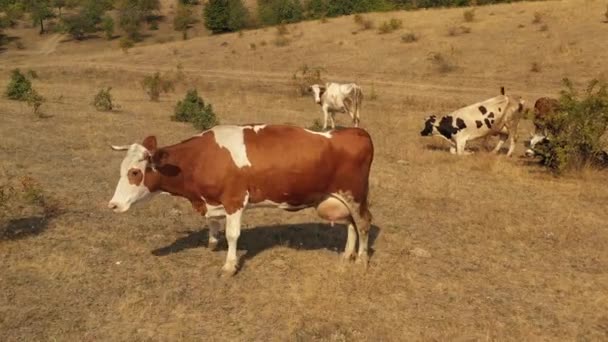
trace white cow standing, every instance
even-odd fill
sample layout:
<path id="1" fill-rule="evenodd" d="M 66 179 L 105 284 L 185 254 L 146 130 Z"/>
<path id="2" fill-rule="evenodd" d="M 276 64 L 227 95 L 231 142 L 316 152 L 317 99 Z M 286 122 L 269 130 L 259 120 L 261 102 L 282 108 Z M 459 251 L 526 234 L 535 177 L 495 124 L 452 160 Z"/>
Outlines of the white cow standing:
<path id="1" fill-rule="evenodd" d="M 363 97 L 361 87 L 354 83 L 342 84 L 329 82 L 324 85 L 315 84 L 309 87 L 309 91 L 313 92 L 315 102 L 321 106 L 324 116 L 323 130 L 327 128 L 328 115 L 331 119 L 332 129 L 335 129 L 335 118 L 334 116 L 336 112 L 347 113 L 350 115 L 355 127 L 359 126 L 360 117 L 359 115 Z"/>

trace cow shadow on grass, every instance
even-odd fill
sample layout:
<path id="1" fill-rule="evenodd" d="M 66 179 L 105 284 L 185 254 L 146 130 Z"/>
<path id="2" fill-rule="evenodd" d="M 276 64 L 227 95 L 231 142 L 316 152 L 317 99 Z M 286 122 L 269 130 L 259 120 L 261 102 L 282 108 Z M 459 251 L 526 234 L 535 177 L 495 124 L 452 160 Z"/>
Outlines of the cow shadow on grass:
<path id="1" fill-rule="evenodd" d="M 48 228 L 48 218 L 44 216 L 34 216 L 10 220 L 5 224 L 0 224 L 0 241 L 9 240 L 17 240 L 41 234 Z"/>
<path id="2" fill-rule="evenodd" d="M 347 235 L 347 225 L 337 224 L 333 227 L 327 224 L 317 223 L 303 223 L 305 224 L 261 226 L 242 230 L 238 242 L 238 250 L 246 250 L 245 254 L 239 260 L 243 263 L 265 250 L 278 246 L 304 250 L 314 250 L 325 249 L 340 252 L 344 251 Z M 151 252 L 154 256 L 165 256 L 192 248 L 207 247 L 208 243 L 208 227 L 197 231 L 189 231 L 186 236 L 178 239 L 168 246 L 156 249 Z M 372 225 L 369 236 L 369 245 L 370 257 L 374 253 L 373 245 L 379 234 L 379 227 Z M 227 250 L 227 244 L 222 235 L 215 250 Z"/>

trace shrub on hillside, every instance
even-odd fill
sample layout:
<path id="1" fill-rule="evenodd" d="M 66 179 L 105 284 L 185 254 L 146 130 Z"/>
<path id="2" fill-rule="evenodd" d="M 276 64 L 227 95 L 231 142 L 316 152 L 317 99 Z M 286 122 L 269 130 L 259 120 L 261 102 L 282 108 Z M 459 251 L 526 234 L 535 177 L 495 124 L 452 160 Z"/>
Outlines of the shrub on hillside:
<path id="1" fill-rule="evenodd" d="M 321 67 L 315 66 L 308 66 L 306 63 L 299 68 L 294 73 L 292 77 L 292 84 L 293 84 L 297 94 L 300 96 L 307 96 L 309 93 L 309 87 L 314 84 L 322 84 L 326 83 L 323 80 L 322 75 L 325 71 L 325 69 Z"/>
<path id="2" fill-rule="evenodd" d="M 41 116 L 41 114 L 39 110 L 43 103 L 47 100 L 34 89 L 31 89 L 27 94 L 25 100 L 28 105 L 32 108 L 33 113 L 39 116 Z"/>
<path id="3" fill-rule="evenodd" d="M 108 40 L 112 39 L 114 34 L 115 24 L 113 18 L 107 15 L 102 18 L 102 22 L 101 25 L 105 35 Z"/>
<path id="4" fill-rule="evenodd" d="M 154 12 L 160 9 L 160 0 L 119 0 L 115 2 L 118 10 L 119 25 L 125 32 L 131 40 L 136 41 L 141 40 L 141 35 L 139 31 L 142 23 L 153 15 Z"/>
<path id="5" fill-rule="evenodd" d="M 275 25 L 283 23 L 291 23 L 301 21 L 304 17 L 304 11 L 301 2 L 298 0 L 260 0 L 258 3 L 258 15 L 260 22 L 264 25 Z"/>
<path id="6" fill-rule="evenodd" d="M 114 107 L 112 99 L 110 92 L 112 88 L 108 87 L 109 88 L 102 88 L 95 96 L 93 100 L 93 106 L 99 111 L 113 111 Z"/>
<path id="7" fill-rule="evenodd" d="M 475 9 L 471 9 L 469 10 L 465 10 L 463 13 L 463 17 L 466 23 L 467 22 L 473 22 L 475 17 Z"/>
<path id="8" fill-rule="evenodd" d="M 360 14 L 356 14 L 353 18 L 354 22 L 359 26 L 361 30 L 368 30 L 373 28 L 374 24 L 372 20 L 366 18 Z"/>
<path id="9" fill-rule="evenodd" d="M 387 22 L 383 22 L 378 31 L 381 34 L 391 33 L 392 32 L 401 28 L 402 28 L 402 21 L 394 18 Z"/>
<path id="10" fill-rule="evenodd" d="M 161 78 L 159 71 L 154 74 L 155 75 L 147 76 L 143 79 L 141 83 L 142 87 L 146 93 L 149 97 L 151 101 L 158 101 L 161 93 L 167 93 L 174 90 L 174 85 L 173 81 Z"/>
<path id="11" fill-rule="evenodd" d="M 405 43 L 417 42 L 416 41 L 420 38 L 415 33 L 409 32 L 401 36 L 401 41 Z"/>
<path id="12" fill-rule="evenodd" d="M 437 52 L 431 52 L 427 58 L 433 65 L 438 72 L 442 74 L 448 73 L 453 71 L 456 69 L 456 65 L 454 61 L 449 57 L 441 53 Z"/>
<path id="13" fill-rule="evenodd" d="M 100 23 L 102 23 L 102 16 L 105 12 L 107 10 L 111 8 L 110 4 L 104 1 L 84 1 L 82 7 L 74 14 L 62 18 L 62 23 L 63 31 L 68 33 L 75 39 L 80 40 L 84 38 L 86 34 L 96 32 Z"/>
<path id="14" fill-rule="evenodd" d="M 190 6 L 184 5 L 180 5 L 178 8 L 174 18 L 173 24 L 174 30 L 182 32 L 182 37 L 185 41 L 187 38 L 187 31 L 196 21 L 192 14 L 192 10 L 191 10 Z"/>
<path id="15" fill-rule="evenodd" d="M 5 93 L 8 98 L 14 100 L 23 101 L 27 100 L 27 96 L 32 90 L 31 81 L 27 79 L 25 75 L 21 73 L 20 69 L 14 69 L 11 73 L 10 80 Z"/>
<path id="16" fill-rule="evenodd" d="M 249 19 L 249 14 L 247 9 L 241 0 L 210 0 L 205 6 L 203 10 L 203 16 L 205 20 L 205 27 L 214 33 L 233 32 L 245 28 Z"/>
<path id="17" fill-rule="evenodd" d="M 183 100 L 178 102 L 175 108 L 174 114 L 171 118 L 175 121 L 192 123 L 197 130 L 206 130 L 220 123 L 219 122 L 212 108 L 211 104 L 205 104 L 204 100 L 199 96 L 196 89 L 190 89 Z"/>
<path id="18" fill-rule="evenodd" d="M 134 46 L 134 41 L 127 36 L 125 36 L 121 38 L 119 42 L 119 46 L 123 51 L 124 53 L 128 53 L 128 50 Z"/>
<path id="19" fill-rule="evenodd" d="M 548 142 L 536 146 L 535 152 L 542 156 L 542 163 L 557 172 L 561 172 L 572 169 L 577 169 L 585 165 L 608 165 L 607 142 L 602 140 L 606 137 L 608 125 L 608 84 L 602 81 L 592 80 L 582 94 L 577 93 L 569 79 L 563 79 L 565 89 L 561 91 L 559 110 L 547 119 L 544 123 L 548 130 Z"/>
<path id="20" fill-rule="evenodd" d="M 336 16 L 347 15 L 355 13 L 371 12 L 386 11 L 393 9 L 395 7 L 390 0 L 332 0 L 328 2 L 328 16 L 332 17 Z"/>

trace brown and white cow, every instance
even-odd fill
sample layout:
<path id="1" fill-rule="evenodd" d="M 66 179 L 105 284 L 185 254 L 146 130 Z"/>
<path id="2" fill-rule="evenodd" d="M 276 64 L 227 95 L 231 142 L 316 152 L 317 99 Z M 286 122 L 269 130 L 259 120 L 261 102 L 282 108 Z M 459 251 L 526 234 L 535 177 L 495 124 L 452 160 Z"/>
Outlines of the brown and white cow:
<path id="1" fill-rule="evenodd" d="M 327 128 L 328 115 L 331 119 L 332 129 L 335 129 L 335 112 L 347 113 L 350 115 L 355 127 L 358 127 L 360 120 L 360 109 L 363 99 L 363 94 L 361 88 L 355 83 L 342 84 L 329 82 L 324 85 L 315 84 L 310 86 L 309 89 L 313 94 L 316 103 L 321 106 L 324 117 L 323 131 Z"/>
<path id="2" fill-rule="evenodd" d="M 548 134 L 551 128 L 547 123 L 551 121 L 551 117 L 559 110 L 559 102 L 557 99 L 546 97 L 542 97 L 537 99 L 534 106 L 534 116 L 533 120 L 534 128 L 534 132 L 531 136 L 529 147 L 526 151 L 526 156 L 535 156 L 534 148 L 537 144 L 548 139 Z"/>
<path id="3" fill-rule="evenodd" d="M 109 205 L 115 212 L 125 212 L 135 203 L 153 194 L 165 192 L 188 199 L 195 209 L 210 220 L 210 244 L 217 242 L 218 219 L 226 218 L 227 259 L 222 269 L 228 274 L 234 274 L 237 269 L 237 240 L 240 234 L 242 213 L 245 209 L 255 207 L 275 207 L 289 211 L 295 211 L 306 208 L 316 208 L 318 215 L 331 222 L 348 222 L 348 235 L 343 257 L 349 260 L 356 257 L 355 253 L 356 233 L 359 239 L 358 260 L 367 264 L 368 254 L 368 236 L 372 217 L 368 207 L 368 195 L 369 175 L 374 153 L 371 138 L 366 131 L 356 128 L 320 133 L 297 127 L 280 125 L 248 125 L 244 126 L 220 125 L 182 142 L 164 147 L 158 147 L 155 136 L 148 136 L 142 143 L 122 146 L 112 146 L 113 150 L 128 151 L 120 166 L 120 179 Z"/>
<path id="4" fill-rule="evenodd" d="M 524 100 L 519 97 L 504 94 L 504 88 L 501 88 L 501 95 L 461 108 L 440 118 L 434 115 L 425 118 L 425 125 L 420 134 L 424 136 L 439 136 L 445 139 L 451 144 L 450 152 L 460 155 L 470 153 L 465 151 L 466 141 L 492 135 L 499 135 L 500 140 L 492 152 L 497 153 L 507 139 L 511 142 L 506 156 L 511 156 L 515 147 L 518 125 L 523 113 Z"/>

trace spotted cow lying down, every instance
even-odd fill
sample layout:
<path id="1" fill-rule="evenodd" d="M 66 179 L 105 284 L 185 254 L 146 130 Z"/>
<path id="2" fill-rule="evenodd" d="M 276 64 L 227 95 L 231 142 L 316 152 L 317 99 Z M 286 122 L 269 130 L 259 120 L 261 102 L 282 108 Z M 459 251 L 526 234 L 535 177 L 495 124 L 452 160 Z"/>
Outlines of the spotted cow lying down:
<path id="1" fill-rule="evenodd" d="M 501 95 L 459 109 L 449 114 L 439 118 L 433 114 L 426 118 L 424 129 L 420 132 L 422 136 L 439 136 L 445 139 L 451 144 L 450 152 L 460 155 L 469 154 L 465 147 L 467 141 L 491 135 L 499 135 L 500 140 L 492 152 L 497 153 L 507 139 L 511 142 L 506 156 L 512 156 L 517 138 L 517 128 L 523 113 L 524 100 L 517 96 L 505 95 L 504 88 L 501 88 Z"/>

